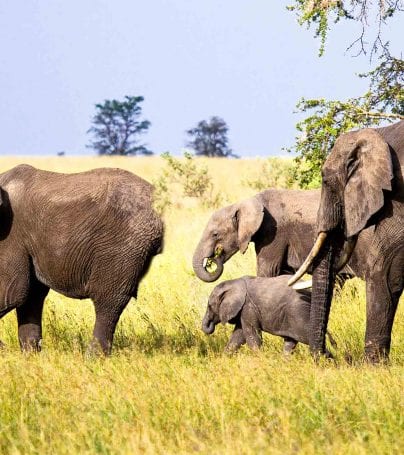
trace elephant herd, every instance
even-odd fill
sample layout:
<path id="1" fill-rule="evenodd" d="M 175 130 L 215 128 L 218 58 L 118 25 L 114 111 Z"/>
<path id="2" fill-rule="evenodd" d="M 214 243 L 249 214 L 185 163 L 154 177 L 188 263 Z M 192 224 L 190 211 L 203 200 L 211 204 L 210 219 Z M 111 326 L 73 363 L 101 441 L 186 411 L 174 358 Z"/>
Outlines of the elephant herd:
<path id="1" fill-rule="evenodd" d="M 202 326 L 205 333 L 212 333 L 217 322 L 230 322 L 236 326 L 226 349 L 233 351 L 246 342 L 252 348 L 259 347 L 261 329 L 285 338 L 284 351 L 291 352 L 298 341 L 309 344 L 313 356 L 329 355 L 325 342 L 333 289 L 337 273 L 343 278 L 357 275 L 366 281 L 366 318 L 365 355 L 370 362 L 377 362 L 388 357 L 394 318 L 404 284 L 404 120 L 383 128 L 359 130 L 340 135 L 322 168 L 322 191 L 266 190 L 249 199 L 218 210 L 210 218 L 193 255 L 193 268 L 199 279 L 209 282 L 218 279 L 226 262 L 238 251 L 244 254 L 250 242 L 254 242 L 257 261 L 257 278 L 246 277 L 221 283 L 212 291 Z M 136 295 L 139 282 L 147 271 L 153 256 L 162 251 L 164 225 L 153 208 L 153 187 L 141 178 L 121 169 L 98 169 L 76 174 L 61 174 L 39 170 L 27 165 L 20 165 L 0 175 L 0 317 L 16 308 L 20 346 L 24 350 L 39 350 L 42 336 L 41 321 L 44 300 L 50 288 L 72 298 L 92 298 L 96 317 L 90 351 L 110 353 L 116 324 L 129 299 Z M 288 288 L 307 272 L 312 274 L 312 292 Z"/>

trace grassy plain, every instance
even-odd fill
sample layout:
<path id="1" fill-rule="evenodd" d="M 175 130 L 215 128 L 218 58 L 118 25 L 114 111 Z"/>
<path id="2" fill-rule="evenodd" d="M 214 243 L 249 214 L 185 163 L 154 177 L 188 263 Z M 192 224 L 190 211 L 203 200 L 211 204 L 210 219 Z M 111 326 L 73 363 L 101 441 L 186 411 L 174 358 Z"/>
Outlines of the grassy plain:
<path id="1" fill-rule="evenodd" d="M 256 355 L 244 347 L 236 356 L 228 357 L 222 353 L 231 328 L 220 326 L 210 338 L 201 333 L 200 323 L 209 293 L 215 284 L 205 284 L 195 278 L 191 265 L 192 253 L 212 209 L 205 207 L 195 200 L 176 194 L 171 207 L 165 215 L 166 236 L 164 253 L 155 259 L 150 271 L 141 284 L 137 301 L 130 302 L 121 319 L 116 334 L 113 355 L 107 359 L 87 359 L 84 354 L 86 344 L 90 338 L 94 316 L 91 301 L 76 301 L 51 292 L 45 305 L 43 351 L 38 355 L 21 355 L 18 345 L 15 314 L 9 314 L 0 321 L 0 338 L 8 345 L 0 354 L 0 454 L 175 454 L 199 453 L 230 454 L 399 454 L 404 453 L 403 389 L 404 323 L 403 304 L 399 306 L 394 329 L 390 366 L 365 365 L 362 360 L 365 311 L 365 295 L 363 283 L 357 279 L 348 283 L 334 301 L 329 327 L 338 343 L 335 363 L 313 364 L 306 346 L 299 346 L 296 355 L 287 361 L 281 354 L 281 339 L 264 335 L 264 350 Z M 157 178 L 164 165 L 160 158 L 60 158 L 34 159 L 0 158 L 0 172 L 24 161 L 44 169 L 72 172 L 103 166 L 124 167 L 151 181 Z M 263 160 L 206 160 L 216 191 L 220 192 L 224 205 L 256 193 L 244 182 L 256 178 Z M 225 266 L 224 280 L 256 272 L 252 245 L 243 257 L 239 253 Z M 346 353 L 352 355 L 352 366 L 343 359 Z"/>

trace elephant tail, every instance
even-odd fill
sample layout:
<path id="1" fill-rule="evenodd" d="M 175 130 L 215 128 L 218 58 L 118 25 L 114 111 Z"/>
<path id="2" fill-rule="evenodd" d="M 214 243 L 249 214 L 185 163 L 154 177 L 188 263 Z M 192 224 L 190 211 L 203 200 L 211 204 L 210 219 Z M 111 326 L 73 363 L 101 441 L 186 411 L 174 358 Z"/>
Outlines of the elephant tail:
<path id="1" fill-rule="evenodd" d="M 326 332 L 330 343 L 333 348 L 336 349 L 337 349 L 337 344 L 335 340 L 331 334 L 330 331 L 326 330 L 328 331 Z"/>

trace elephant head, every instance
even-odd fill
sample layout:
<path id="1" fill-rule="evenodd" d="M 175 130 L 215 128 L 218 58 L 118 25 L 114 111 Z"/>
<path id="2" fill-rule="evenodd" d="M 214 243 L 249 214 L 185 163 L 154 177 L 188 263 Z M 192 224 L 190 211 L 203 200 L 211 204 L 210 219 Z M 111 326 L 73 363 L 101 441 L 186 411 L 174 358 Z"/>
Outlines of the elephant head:
<path id="1" fill-rule="evenodd" d="M 264 207 L 255 197 L 241 202 L 228 206 L 217 211 L 213 214 L 208 222 L 193 256 L 193 267 L 196 274 L 200 279 L 206 282 L 211 282 L 217 280 L 221 275 L 223 271 L 223 264 L 238 251 L 244 254 L 252 237 L 258 230 L 262 223 L 264 214 Z"/>
<path id="2" fill-rule="evenodd" d="M 236 279 L 223 282 L 216 286 L 210 295 L 206 312 L 202 322 L 202 330 L 209 335 L 213 333 L 216 325 L 220 322 L 224 324 L 237 317 L 241 310 L 246 300 L 246 284 L 244 279 Z"/>
<path id="3" fill-rule="evenodd" d="M 310 317 L 310 346 L 313 353 L 325 353 L 325 337 L 336 271 L 348 261 L 358 235 L 364 228 L 375 222 L 375 215 L 384 207 L 384 190 L 392 190 L 393 166 L 389 145 L 376 130 L 364 129 L 339 136 L 324 164 L 322 171 L 322 189 L 317 221 L 318 238 L 314 247 L 304 263 L 288 284 L 293 283 L 303 275 L 313 262 L 313 282 L 312 303 Z M 345 250 L 341 252 L 345 240 Z"/>

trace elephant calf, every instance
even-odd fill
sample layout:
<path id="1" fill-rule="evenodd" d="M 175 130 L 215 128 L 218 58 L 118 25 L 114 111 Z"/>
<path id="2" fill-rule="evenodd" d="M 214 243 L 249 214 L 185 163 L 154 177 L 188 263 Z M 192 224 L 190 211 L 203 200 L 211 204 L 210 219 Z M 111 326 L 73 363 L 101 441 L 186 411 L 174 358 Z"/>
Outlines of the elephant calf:
<path id="1" fill-rule="evenodd" d="M 307 290 L 297 291 L 288 286 L 289 275 L 283 275 L 271 278 L 246 276 L 238 279 L 225 281 L 216 286 L 209 297 L 208 306 L 202 324 L 202 330 L 207 334 L 213 334 L 216 325 L 220 322 L 224 324 L 228 322 L 235 325 L 233 333 L 226 347 L 226 352 L 234 352 L 242 345 L 246 343 L 251 349 L 257 349 L 262 345 L 261 331 L 282 337 L 284 341 L 284 354 L 291 354 L 295 348 L 298 342 L 309 344 L 309 339 L 311 292 Z M 335 343 L 329 336 L 331 344 L 335 347 Z M 331 353 L 327 350 L 327 356 L 332 357 Z"/>

